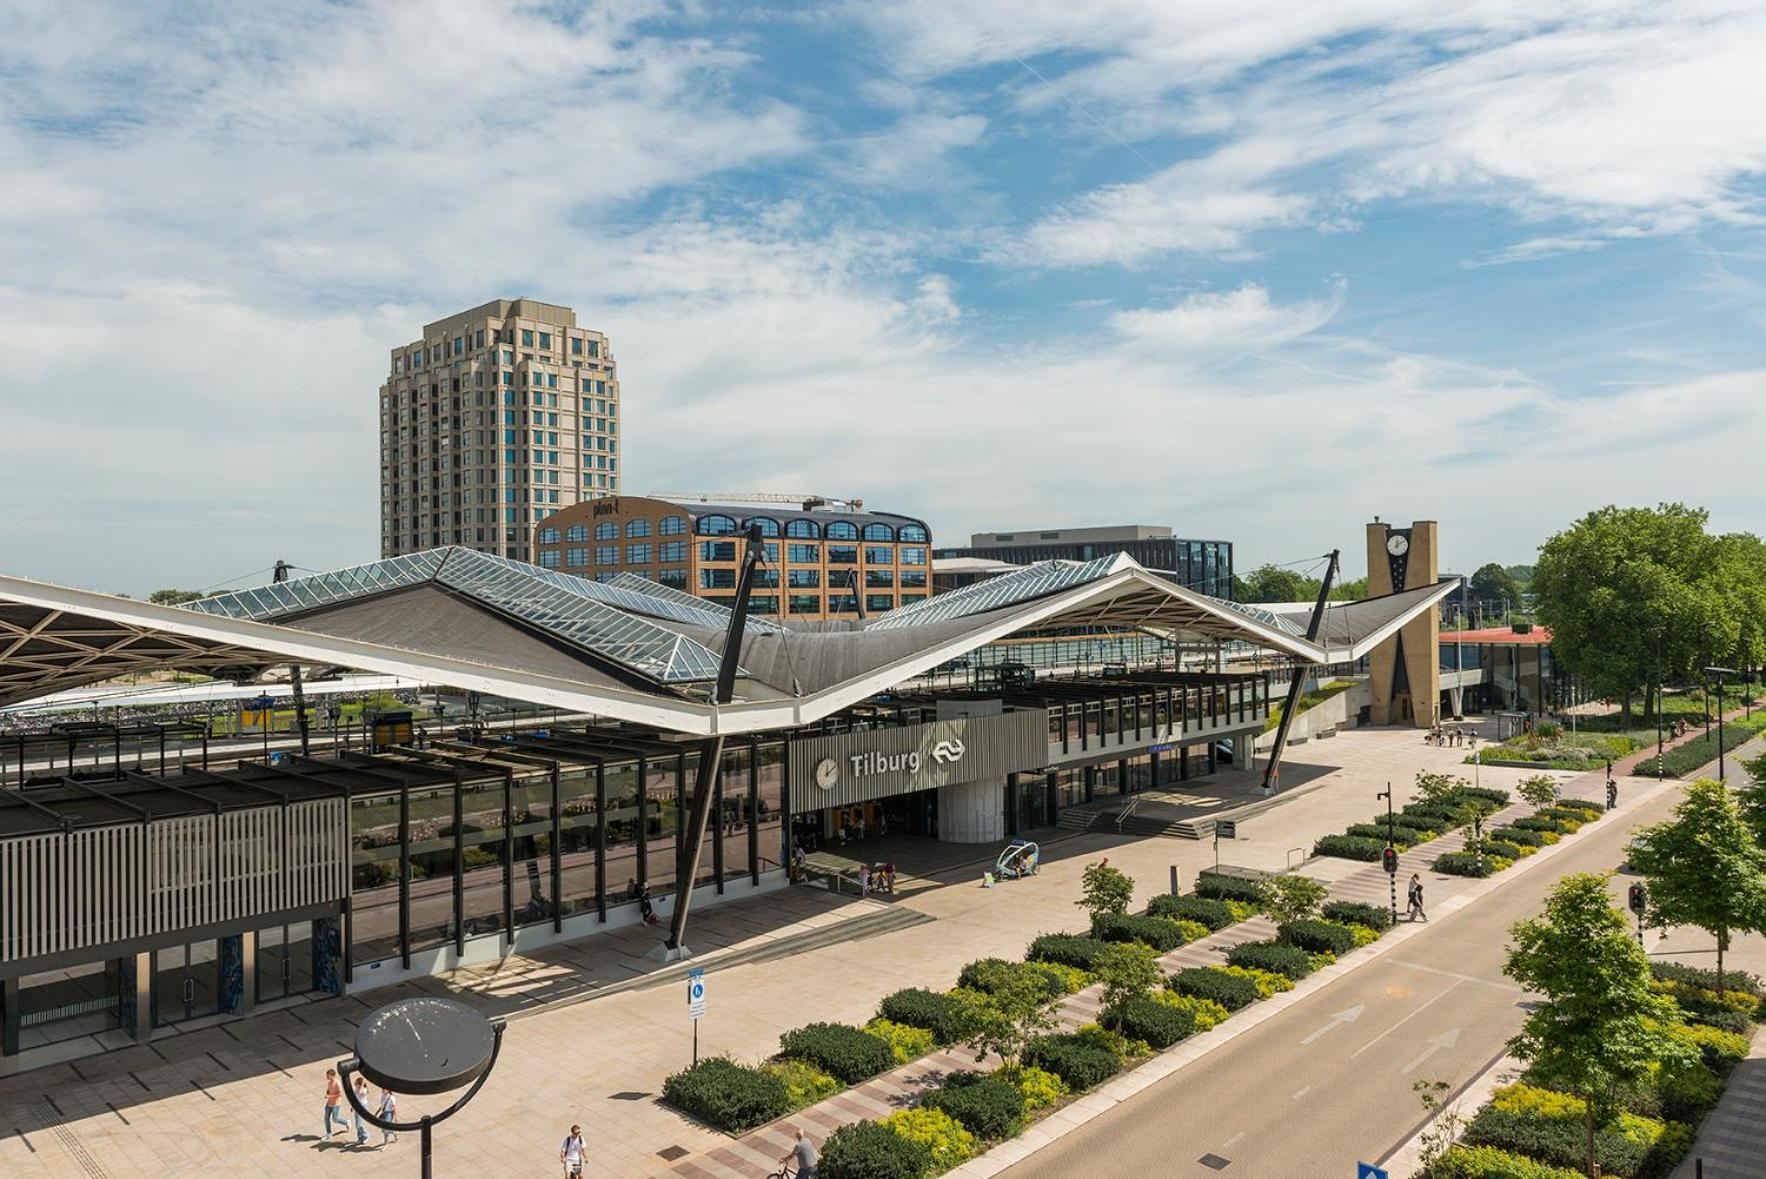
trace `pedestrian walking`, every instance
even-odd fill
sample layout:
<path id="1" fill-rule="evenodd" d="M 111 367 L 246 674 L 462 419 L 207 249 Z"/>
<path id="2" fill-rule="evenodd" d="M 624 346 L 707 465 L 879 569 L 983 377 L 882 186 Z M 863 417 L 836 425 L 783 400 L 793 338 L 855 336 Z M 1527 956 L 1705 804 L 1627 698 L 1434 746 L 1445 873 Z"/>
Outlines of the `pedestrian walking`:
<path id="1" fill-rule="evenodd" d="M 391 1123 L 396 1121 L 396 1099 L 390 1088 L 382 1087 L 377 1114 L 383 1122 Z M 397 1136 L 395 1132 L 386 1128 L 382 1128 L 383 1139 L 381 1146 L 386 1145 L 396 1140 Z"/>
<path id="2" fill-rule="evenodd" d="M 568 1134 L 562 1145 L 560 1155 L 565 1179 L 580 1179 L 584 1172 L 586 1150 L 580 1125 L 572 1125 Z"/>
<path id="3" fill-rule="evenodd" d="M 1423 885 L 1418 874 L 1413 873 L 1408 888 L 1408 907 L 1407 916 L 1409 920 L 1414 921 L 1420 919 L 1426 923 L 1428 919 L 1424 907 L 1424 894 Z"/>
<path id="4" fill-rule="evenodd" d="M 871 884 L 871 870 L 868 864 L 860 864 L 857 870 L 857 879 L 861 897 L 868 896 Z"/>
<path id="5" fill-rule="evenodd" d="M 335 1069 L 326 1069 L 325 1113 L 324 1118 L 324 1138 L 328 1140 L 333 1133 L 332 1126 L 333 1118 L 337 1121 L 339 1128 L 347 1132 L 349 1125 L 341 1109 L 344 1099 L 342 1086 Z"/>
<path id="6" fill-rule="evenodd" d="M 803 1129 L 799 1128 L 796 1132 L 796 1140 L 793 1146 L 781 1160 L 782 1164 L 790 1165 L 794 1163 L 796 1167 L 795 1179 L 816 1179 L 819 1157 L 815 1145 L 807 1138 Z"/>
<path id="7" fill-rule="evenodd" d="M 367 1141 L 367 1127 L 360 1110 L 368 1107 L 370 1100 L 369 1084 L 365 1077 L 358 1075 L 355 1080 L 356 1110 L 353 1114 L 357 1145 L 365 1145 Z"/>

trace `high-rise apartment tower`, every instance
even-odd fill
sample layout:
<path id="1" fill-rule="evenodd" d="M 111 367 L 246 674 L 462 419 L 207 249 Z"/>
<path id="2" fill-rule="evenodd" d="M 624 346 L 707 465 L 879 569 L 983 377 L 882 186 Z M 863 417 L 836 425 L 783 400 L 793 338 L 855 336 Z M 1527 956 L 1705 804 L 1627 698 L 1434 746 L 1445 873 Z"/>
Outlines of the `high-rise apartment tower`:
<path id="1" fill-rule="evenodd" d="M 531 562 L 534 524 L 564 507 L 619 492 L 619 387 L 606 335 L 578 327 L 573 309 L 519 298 L 497 300 L 425 326 L 421 339 L 391 351 L 388 378 L 380 389 L 382 556 L 391 556 L 451 544 Z"/>

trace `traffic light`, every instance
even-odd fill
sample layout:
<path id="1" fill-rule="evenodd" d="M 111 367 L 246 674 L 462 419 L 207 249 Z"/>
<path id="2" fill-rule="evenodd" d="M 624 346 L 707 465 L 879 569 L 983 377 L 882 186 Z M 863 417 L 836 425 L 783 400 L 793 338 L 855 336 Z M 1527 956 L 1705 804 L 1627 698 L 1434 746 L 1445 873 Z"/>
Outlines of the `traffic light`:
<path id="1" fill-rule="evenodd" d="M 1632 913 L 1643 914 L 1646 904 L 1646 893 L 1644 885 L 1640 883 L 1632 883 L 1628 890 L 1628 904 Z"/>
<path id="2" fill-rule="evenodd" d="M 1382 851 L 1382 862 L 1385 872 L 1389 875 L 1396 875 L 1398 871 L 1398 853 L 1395 847 L 1388 845 Z"/>

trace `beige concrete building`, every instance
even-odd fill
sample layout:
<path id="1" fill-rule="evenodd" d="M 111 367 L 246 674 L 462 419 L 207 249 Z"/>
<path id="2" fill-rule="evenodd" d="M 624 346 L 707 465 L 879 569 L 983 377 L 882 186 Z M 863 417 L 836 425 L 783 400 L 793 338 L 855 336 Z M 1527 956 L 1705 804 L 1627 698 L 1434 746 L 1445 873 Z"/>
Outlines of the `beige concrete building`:
<path id="1" fill-rule="evenodd" d="M 620 398 L 616 366 L 605 334 L 579 327 L 573 309 L 524 298 L 496 300 L 425 326 L 420 339 L 390 351 L 388 376 L 380 389 L 381 481 L 381 552 L 388 557 L 451 544 L 525 561 L 535 559 L 531 544 L 535 525 L 545 517 L 583 501 L 619 493 Z"/>
<path id="2" fill-rule="evenodd" d="M 1406 623 L 1396 635 L 1378 645 L 1369 655 L 1372 724 L 1429 727 L 1440 719 L 1439 610 L 1432 608 Z M 1366 525 L 1369 598 L 1437 585 L 1439 575 L 1438 525 L 1433 521 L 1415 521 L 1407 529 L 1376 521 Z"/>

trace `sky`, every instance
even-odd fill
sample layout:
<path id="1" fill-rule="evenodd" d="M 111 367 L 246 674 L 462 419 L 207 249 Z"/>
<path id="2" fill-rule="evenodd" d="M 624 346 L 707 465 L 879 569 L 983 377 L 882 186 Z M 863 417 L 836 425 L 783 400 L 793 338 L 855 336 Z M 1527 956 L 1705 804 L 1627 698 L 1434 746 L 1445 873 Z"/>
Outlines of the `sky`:
<path id="1" fill-rule="evenodd" d="M 378 557 L 377 391 L 392 350 L 432 321 L 500 296 L 564 303 L 611 339 L 625 395 L 625 490 L 814 492 L 923 516 L 942 545 L 977 531 L 1140 522 L 1236 542 L 1240 570 L 1344 549 L 1347 576 L 1364 570 L 1363 522 L 1439 519 L 1445 569 L 1530 561 L 1539 541 L 1599 504 L 1681 500 L 1709 507 L 1715 529 L 1762 531 L 1766 363 L 1766 6 L 1706 0 L 1297 0 L 894 0 L 888 3 L 235 3 L 0 0 L 0 571 L 121 593 L 251 582 L 278 557 L 317 570 Z"/>

